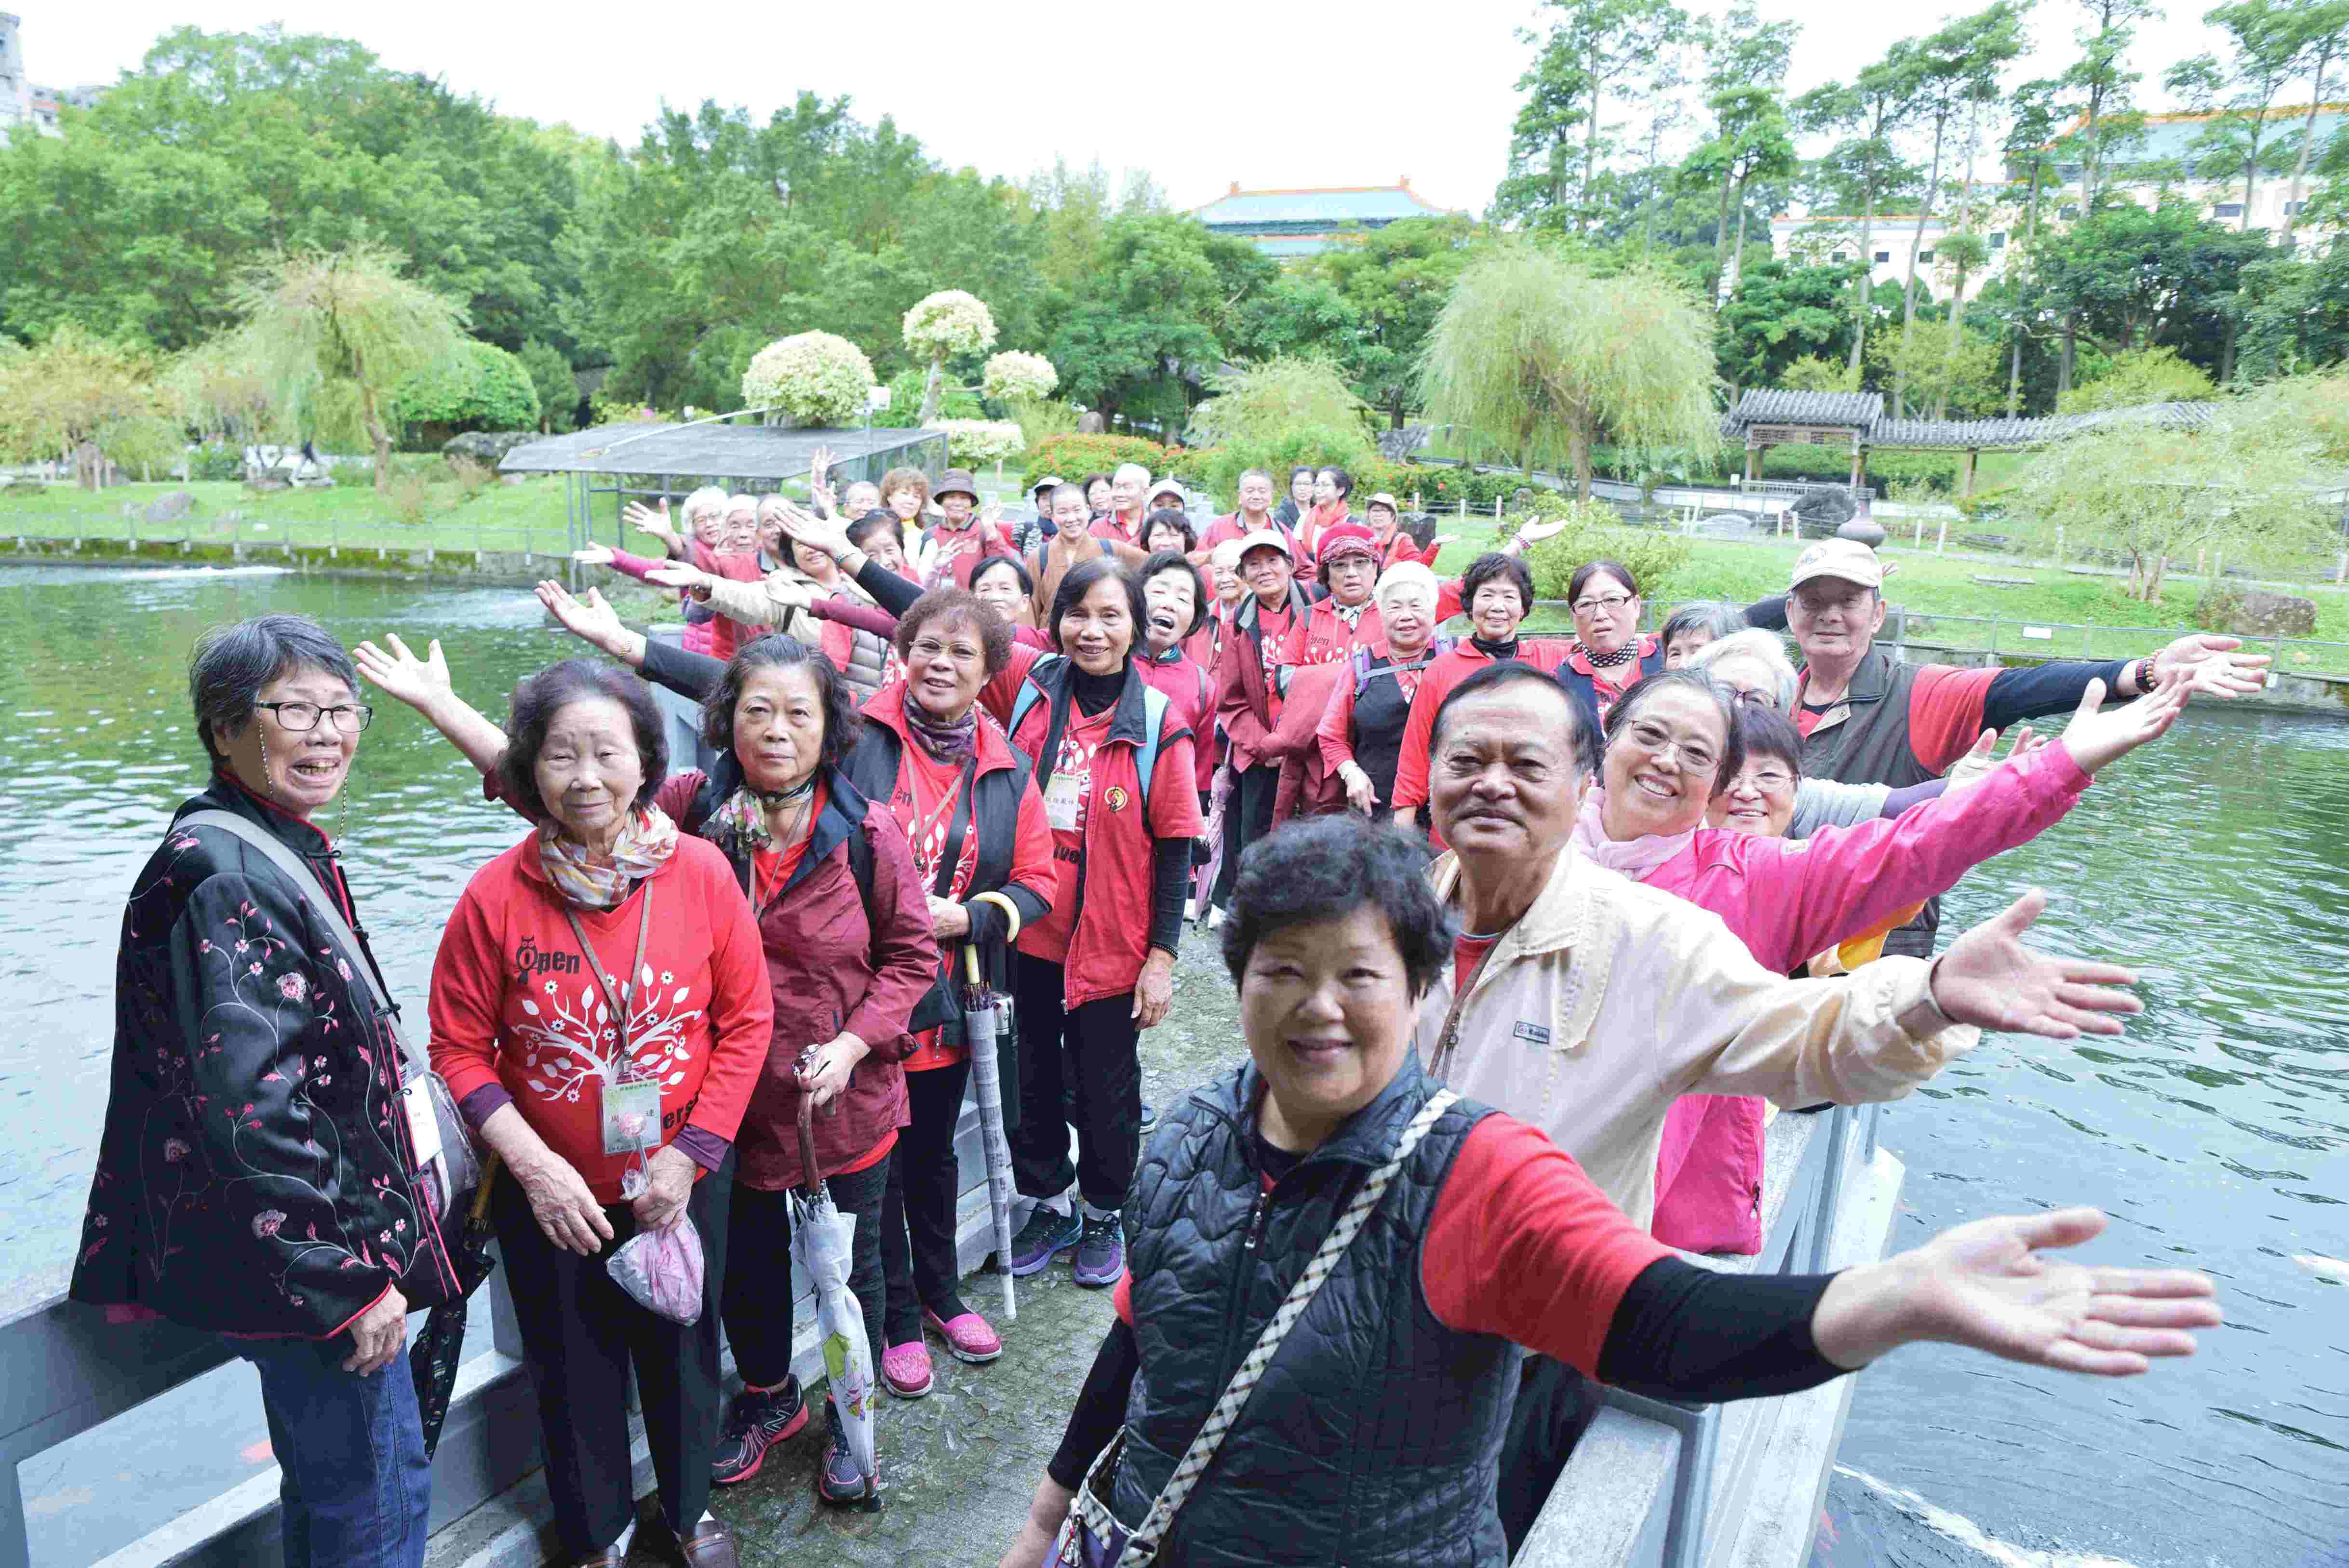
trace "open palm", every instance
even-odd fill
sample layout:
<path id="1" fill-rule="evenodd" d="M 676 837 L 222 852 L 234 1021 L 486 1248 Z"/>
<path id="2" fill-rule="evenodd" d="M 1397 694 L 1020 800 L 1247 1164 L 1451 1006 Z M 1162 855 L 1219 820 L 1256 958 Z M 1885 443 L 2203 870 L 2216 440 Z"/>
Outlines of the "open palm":
<path id="1" fill-rule="evenodd" d="M 439 640 L 429 641 L 427 655 L 419 659 L 396 634 L 386 634 L 388 649 L 366 641 L 353 648 L 353 657 L 360 675 L 383 694 L 409 706 L 420 707 L 452 690 L 451 680 Z"/>
<path id="2" fill-rule="evenodd" d="M 583 596 L 574 596 L 559 583 L 543 580 L 534 590 L 540 602 L 567 631 L 595 646 L 610 649 L 615 640 L 626 637 L 626 629 L 616 612 L 595 588 Z"/>
<path id="3" fill-rule="evenodd" d="M 2046 1250 L 2084 1243 L 2104 1231 L 2106 1217 L 2095 1209 L 2075 1208 L 2034 1215 L 1986 1219 L 1953 1228 L 1896 1263 L 1912 1272 L 1928 1338 L 1961 1344 L 2013 1361 L 2097 1376 L 2128 1376 L 2147 1371 L 2149 1357 L 2192 1355 L 2196 1345 L 2190 1329 L 2215 1326 L 2222 1319 L 2209 1277 L 2193 1271 L 2116 1268 L 2075 1264 L 2044 1255 Z"/>
<path id="4" fill-rule="evenodd" d="M 2023 945 L 2022 938 L 2047 905 L 2044 890 L 2032 888 L 1999 915 L 1966 931 L 1933 965 L 1932 994 L 1936 1004 L 1953 1020 L 1982 1027 L 2069 1039 L 2084 1033 L 2111 1035 L 2122 1033 L 2121 1022 L 2109 1015 L 2140 1012 L 2143 1005 L 2127 992 L 2110 988 L 2136 984 L 2136 975 L 2125 967 L 2044 954 Z"/>

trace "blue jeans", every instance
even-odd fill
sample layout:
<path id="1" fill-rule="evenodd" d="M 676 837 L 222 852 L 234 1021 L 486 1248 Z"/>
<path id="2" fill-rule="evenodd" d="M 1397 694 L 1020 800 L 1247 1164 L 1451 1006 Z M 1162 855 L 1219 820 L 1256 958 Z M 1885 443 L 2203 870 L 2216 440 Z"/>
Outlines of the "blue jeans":
<path id="1" fill-rule="evenodd" d="M 365 1377 L 341 1369 L 352 1347 L 347 1335 L 328 1341 L 229 1339 L 229 1346 L 260 1373 L 268 1429 L 280 1472 L 285 1568 L 420 1568 L 426 1553 L 430 1480 L 406 1346 L 385 1368 Z"/>

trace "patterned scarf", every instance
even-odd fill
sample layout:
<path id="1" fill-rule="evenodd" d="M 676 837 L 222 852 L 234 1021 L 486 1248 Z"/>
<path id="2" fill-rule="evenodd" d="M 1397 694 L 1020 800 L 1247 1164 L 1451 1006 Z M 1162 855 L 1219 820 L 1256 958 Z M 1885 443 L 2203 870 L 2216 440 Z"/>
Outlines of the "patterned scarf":
<path id="1" fill-rule="evenodd" d="M 808 799 L 813 793 L 821 770 L 812 770 L 799 785 L 782 791 L 760 792 L 744 783 L 709 817 L 704 834 L 714 840 L 733 842 L 744 852 L 753 854 L 773 848 L 775 841 L 766 824 L 766 809 L 771 805 L 790 804 Z"/>
<path id="2" fill-rule="evenodd" d="M 656 806 L 628 815 L 608 855 L 599 854 L 566 836 L 552 819 L 541 825 L 539 835 L 542 863 L 550 880 L 569 902 L 587 908 L 610 909 L 624 902 L 636 882 L 652 875 L 673 854 L 678 837 L 677 826 Z"/>
<path id="3" fill-rule="evenodd" d="M 1336 614 L 1350 628 L 1357 629 L 1364 614 L 1371 606 L 1371 601 L 1367 599 L 1350 607 L 1331 600 L 1331 607 Z"/>
<path id="4" fill-rule="evenodd" d="M 1599 653 L 1590 648 L 1578 636 L 1571 645 L 1571 652 L 1596 669 L 1614 668 L 1639 657 L 1639 647 L 1637 639 L 1612 653 Z"/>
<path id="5" fill-rule="evenodd" d="M 927 718 L 908 696 L 903 710 L 909 734 L 928 758 L 940 764 L 957 765 L 976 755 L 978 718 L 975 703 L 959 720 L 943 723 Z"/>

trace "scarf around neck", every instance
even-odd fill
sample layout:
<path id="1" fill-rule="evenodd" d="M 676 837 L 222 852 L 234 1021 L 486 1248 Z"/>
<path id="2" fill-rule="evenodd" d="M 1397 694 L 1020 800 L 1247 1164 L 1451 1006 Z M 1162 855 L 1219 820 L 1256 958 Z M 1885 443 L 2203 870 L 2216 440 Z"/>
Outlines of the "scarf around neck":
<path id="1" fill-rule="evenodd" d="M 823 773 L 820 768 L 813 770 L 799 785 L 789 789 L 762 793 L 743 783 L 712 813 L 705 830 L 705 835 L 736 843 L 742 851 L 754 854 L 775 847 L 775 841 L 766 825 L 765 811 L 769 804 L 788 804 L 810 799 Z"/>
<path id="2" fill-rule="evenodd" d="M 550 819 L 539 827 L 540 860 L 549 878 L 568 903 L 605 911 L 618 906 L 638 882 L 654 874 L 673 854 L 678 836 L 675 823 L 657 807 L 648 806 L 627 816 L 608 856 L 597 853 L 564 835 L 559 824 Z"/>
<path id="3" fill-rule="evenodd" d="M 1572 653 L 1582 659 L 1595 669 L 1611 669 L 1630 662 L 1639 656 L 1639 639 L 1635 638 L 1613 653 L 1602 654 L 1592 650 L 1578 636 L 1571 645 Z"/>
<path id="4" fill-rule="evenodd" d="M 932 720 L 923 714 L 909 696 L 902 709 L 909 735 L 931 759 L 941 764 L 958 765 L 976 755 L 978 717 L 976 703 L 958 721 L 945 722 Z"/>
<path id="5" fill-rule="evenodd" d="M 1647 835 L 1630 841 L 1612 841 L 1607 836 L 1602 819 L 1604 789 L 1594 784 L 1586 793 L 1573 832 L 1573 846 L 1595 864 L 1640 882 L 1692 846 L 1697 829 L 1670 835 Z"/>

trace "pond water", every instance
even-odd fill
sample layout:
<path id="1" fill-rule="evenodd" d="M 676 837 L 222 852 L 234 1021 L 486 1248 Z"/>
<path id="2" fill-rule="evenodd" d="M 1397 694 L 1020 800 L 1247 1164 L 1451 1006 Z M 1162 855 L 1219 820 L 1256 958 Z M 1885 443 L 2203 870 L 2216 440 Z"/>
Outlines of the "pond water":
<path id="1" fill-rule="evenodd" d="M 2349 1259 L 2349 724 L 2196 707 L 2168 741 L 2113 769 L 2064 828 L 1976 872 L 1951 901 L 1951 930 L 1992 913 L 2025 884 L 2050 887 L 2049 942 L 2140 966 L 2148 1009 L 2124 1038 L 2065 1044 L 1996 1037 L 1886 1118 L 1885 1140 L 1909 1163 L 1902 1243 L 1977 1215 L 2087 1202 L 2116 1216 L 2099 1256 L 2193 1264 L 2223 1280 L 2230 1319 L 2195 1362 L 2131 1384 L 2069 1380 L 1953 1353 L 1906 1351 L 1860 1379 L 1822 1534 L 1820 1563 L 1957 1563 L 2285 1565 L 2332 1560 L 2349 1538 L 2349 1283 L 2298 1258 Z M 113 954 L 123 895 L 172 810 L 205 775 L 183 695 L 186 649 L 203 626 L 274 608 L 316 614 L 347 643 L 395 631 L 417 645 L 441 636 L 462 693 L 493 714 L 517 676 L 573 651 L 525 593 L 236 573 L 0 568 L 0 667 L 12 672 L 0 710 L 0 985 L 18 999 L 0 1047 L 0 1094 L 11 1136 L 0 1147 L 0 1314 L 62 1289 L 88 1178 L 110 1047 Z M 440 930 L 467 875 L 517 837 L 513 818 L 481 802 L 471 770 L 405 707 L 380 700 L 338 823 L 367 921 L 397 995 L 421 1000 Z M 36 1522 L 36 1562 L 86 1563 L 123 1540 L 119 1495 L 75 1525 L 82 1496 L 60 1458 L 55 1479 L 26 1470 L 27 1498 L 57 1500 Z M 160 1505 L 171 1457 L 145 1445 L 127 1464 Z"/>

